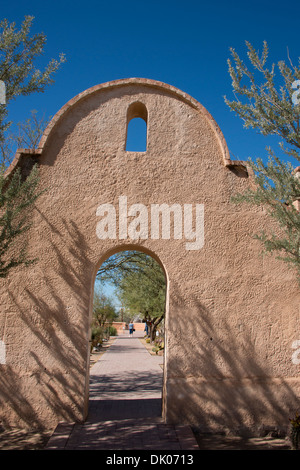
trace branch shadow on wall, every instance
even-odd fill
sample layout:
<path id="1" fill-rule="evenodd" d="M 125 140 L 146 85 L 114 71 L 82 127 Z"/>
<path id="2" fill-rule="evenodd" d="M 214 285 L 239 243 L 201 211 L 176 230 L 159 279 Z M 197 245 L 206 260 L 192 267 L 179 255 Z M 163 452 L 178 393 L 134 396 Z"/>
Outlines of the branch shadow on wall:
<path id="1" fill-rule="evenodd" d="M 48 240 L 57 268 L 55 275 L 61 280 L 62 286 L 59 291 L 53 280 L 45 274 L 44 281 L 47 286 L 47 297 L 32 287 L 26 286 L 24 293 L 28 307 L 24 309 L 24 299 L 20 300 L 14 292 L 9 292 L 17 312 L 26 327 L 32 334 L 32 345 L 27 349 L 20 344 L 19 359 L 20 375 L 8 364 L 1 378 L 2 400 L 27 427 L 44 427 L 41 408 L 46 407 L 55 419 L 70 421 L 80 421 L 80 410 L 82 410 L 87 366 L 87 333 L 90 296 L 88 287 L 93 267 L 88 258 L 89 248 L 84 237 L 74 221 L 64 221 L 61 233 L 43 216 L 56 238 Z M 271 414 L 274 423 L 279 426 L 288 421 L 288 417 L 298 405 L 298 398 L 284 378 L 277 378 L 278 389 L 286 401 L 282 402 L 275 395 L 273 378 L 267 376 L 250 333 L 244 330 L 242 342 L 235 334 L 228 321 L 216 321 L 212 311 L 195 298 L 189 300 L 190 306 L 189 311 L 176 315 L 178 322 L 172 333 L 171 347 L 175 345 L 180 353 L 172 355 L 168 376 L 174 388 L 170 400 L 174 402 L 169 417 L 170 421 L 180 422 L 189 421 L 203 430 L 214 428 L 241 429 L 247 416 L 248 424 L 255 423 L 257 415 L 261 417 L 261 427 L 267 423 Z M 64 285 L 76 299 L 81 317 L 74 322 L 66 309 L 66 302 L 59 293 L 64 291 Z M 187 309 L 180 297 L 172 306 L 178 311 Z M 30 396 L 36 393 L 41 395 L 39 406 L 33 405 Z M 32 389 L 29 394 L 21 378 L 25 374 Z M 222 332 L 218 331 L 216 325 L 222 326 Z M 27 355 L 23 365 L 22 353 Z M 34 322 L 31 310 L 30 306 L 34 308 Z M 169 314 L 172 323 L 172 310 Z M 241 346 L 247 349 L 247 355 Z"/>
<path id="2" fill-rule="evenodd" d="M 287 432 L 289 425 L 289 417 L 295 414 L 299 405 L 299 398 L 284 377 L 274 377 L 268 373 L 267 364 L 263 364 L 259 349 L 255 347 L 255 340 L 246 327 L 238 338 L 229 321 L 213 321 L 213 311 L 204 306 L 196 299 L 191 299 L 192 307 L 188 315 L 177 315 L 180 319 L 174 332 L 175 338 L 175 343 L 180 344 L 180 353 L 174 356 L 170 363 L 169 378 L 173 384 L 173 391 L 171 399 L 176 405 L 169 413 L 169 422 L 181 423 L 185 421 L 193 424 L 196 429 L 205 432 L 213 430 L 239 433 L 264 432 L 277 430 Z M 176 306 L 177 310 L 184 309 L 183 303 L 179 300 Z M 184 381 L 180 380 L 183 375 L 188 378 Z"/>
<path id="3" fill-rule="evenodd" d="M 19 362 L 18 367 L 6 365 L 6 370 L 1 379 L 1 388 L 3 404 L 10 407 L 12 413 L 21 427 L 42 429 L 48 426 L 43 419 L 43 410 L 48 409 L 53 420 L 79 421 L 83 410 L 83 400 L 84 396 L 88 354 L 87 350 L 88 344 L 87 332 L 89 320 L 88 316 L 90 300 L 88 289 L 92 267 L 87 257 L 88 249 L 86 242 L 77 225 L 72 221 L 63 221 L 63 229 L 60 234 L 43 215 L 44 220 L 48 223 L 53 233 L 60 238 L 60 245 L 52 240 L 45 240 L 53 254 L 57 268 L 55 274 L 61 284 L 61 288 L 57 290 L 57 278 L 55 283 L 47 273 L 43 274 L 43 288 L 41 292 L 27 284 L 22 294 L 22 299 L 11 289 L 9 294 L 18 315 L 24 325 L 24 329 L 19 329 L 14 333 L 19 335 L 20 347 L 16 352 Z M 77 319 L 69 314 L 65 299 L 61 294 L 65 286 L 71 292 L 78 306 Z M 39 395 L 39 402 L 34 404 L 31 395 Z M 2 425 L 9 429 L 10 423 L 3 418 Z M 22 376 L 26 375 L 25 386 Z M 66 240 L 63 245 L 61 240 Z"/>

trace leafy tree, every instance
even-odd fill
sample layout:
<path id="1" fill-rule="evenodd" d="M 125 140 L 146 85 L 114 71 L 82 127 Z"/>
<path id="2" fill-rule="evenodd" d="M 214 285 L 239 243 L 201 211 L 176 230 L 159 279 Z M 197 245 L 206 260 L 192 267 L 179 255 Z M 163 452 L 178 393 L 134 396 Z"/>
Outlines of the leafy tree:
<path id="1" fill-rule="evenodd" d="M 4 172 L 6 168 L 11 162 L 13 158 L 15 148 L 22 149 L 36 149 L 47 125 L 50 119 L 45 119 L 44 116 L 40 118 L 36 115 L 38 114 L 36 110 L 32 110 L 30 117 L 23 122 L 16 123 L 17 132 L 7 132 L 4 141 L 0 142 L 0 171 Z"/>
<path id="2" fill-rule="evenodd" d="M 105 281 L 110 280 L 117 288 L 119 293 L 118 296 L 124 308 L 133 314 L 142 314 L 144 320 L 147 320 L 150 324 L 150 333 L 152 341 L 155 335 L 156 329 L 163 320 L 165 315 L 165 304 L 166 286 L 164 274 L 159 264 L 150 256 L 144 253 L 137 251 L 124 251 L 114 255 L 103 263 L 97 275 L 100 280 Z"/>
<path id="3" fill-rule="evenodd" d="M 45 117 L 38 118 L 36 109 L 31 111 L 31 116 L 23 122 L 17 124 L 18 131 L 16 135 L 13 137 L 17 144 L 17 148 L 36 149 L 38 146 L 39 142 L 48 123 L 50 119 L 45 119 Z"/>
<path id="4" fill-rule="evenodd" d="M 93 320 L 97 325 L 102 327 L 106 324 L 110 324 L 116 319 L 117 315 L 116 310 L 111 299 L 105 295 L 104 295 L 102 291 L 98 288 L 94 293 L 93 312 Z"/>
<path id="5" fill-rule="evenodd" d="M 27 265 L 34 261 L 28 259 L 26 249 L 26 242 L 24 234 L 30 228 L 30 210 L 40 194 L 38 187 L 39 182 L 37 165 L 32 165 L 32 169 L 26 172 L 17 167 L 7 178 L 5 171 L 12 158 L 12 147 L 15 143 L 19 145 L 30 143 L 31 148 L 35 147 L 42 131 L 43 125 L 33 113 L 31 121 L 27 120 L 23 125 L 19 123 L 19 135 L 16 137 L 8 133 L 12 122 L 7 121 L 9 103 L 19 96 L 24 96 L 36 92 L 43 92 L 47 86 L 53 83 L 53 76 L 65 59 L 62 54 L 58 60 L 52 59 L 42 72 L 34 66 L 35 61 L 42 53 L 47 38 L 43 33 L 30 35 L 30 31 L 33 20 L 33 16 L 26 16 L 19 31 L 14 23 L 9 24 L 6 18 L 0 22 L 0 81 L 5 84 L 5 103 L 0 105 L 0 145 L 1 153 L 0 176 L 0 277 L 6 277 L 11 269 L 22 264 Z"/>
<path id="6" fill-rule="evenodd" d="M 0 23 L 0 80 L 5 83 L 5 104 L 0 105 L 0 141 L 2 144 L 5 140 L 5 133 L 12 123 L 7 121 L 8 113 L 8 106 L 10 102 L 20 96 L 26 96 L 36 92 L 44 92 L 45 88 L 54 82 L 53 76 L 60 66 L 65 61 L 65 57 L 62 53 L 58 60 L 52 58 L 43 71 L 40 71 L 35 65 L 35 61 L 43 54 L 46 41 L 46 36 L 42 33 L 31 35 L 30 32 L 34 18 L 33 16 L 26 16 L 19 30 L 17 30 L 15 22 L 9 23 L 5 18 Z"/>
<path id="7" fill-rule="evenodd" d="M 257 205 L 263 205 L 271 217 L 275 220 L 278 230 L 260 233 L 255 235 L 263 244 L 265 251 L 273 253 L 296 269 L 300 281 L 300 214 L 295 203 L 300 199 L 300 182 L 297 171 L 287 159 L 292 157 L 300 161 L 299 151 L 300 147 L 300 97 L 298 90 L 300 75 L 300 67 L 293 66 L 291 62 L 289 67 L 284 60 L 267 68 L 268 46 L 264 41 L 261 56 L 250 43 L 246 41 L 248 58 L 252 68 L 252 72 L 244 63 L 235 50 L 231 49 L 233 61 L 228 60 L 229 69 L 235 98 L 232 102 L 225 97 L 225 103 L 243 120 L 245 128 L 252 128 L 265 136 L 275 135 L 281 139 L 280 148 L 284 155 L 284 159 L 278 157 L 271 148 L 267 148 L 268 154 L 268 160 L 266 164 L 261 157 L 255 161 L 249 159 L 249 165 L 253 171 L 255 186 L 234 198 L 236 202 L 246 202 Z"/>
<path id="8" fill-rule="evenodd" d="M 124 306 L 133 313 L 142 315 L 143 319 L 149 322 L 150 326 L 150 336 L 153 341 L 155 333 L 158 326 L 164 318 L 165 310 L 165 283 L 164 276 L 158 264 L 154 262 L 152 266 L 145 267 L 142 272 L 138 273 L 137 272 L 127 273 L 119 284 L 119 298 Z"/>
<path id="9" fill-rule="evenodd" d="M 109 336 L 109 327 L 112 323 L 117 318 L 117 314 L 114 306 L 111 299 L 103 294 L 103 292 L 98 288 L 94 293 L 93 311 L 92 326 L 92 346 L 94 346 L 101 342 L 105 336 Z"/>

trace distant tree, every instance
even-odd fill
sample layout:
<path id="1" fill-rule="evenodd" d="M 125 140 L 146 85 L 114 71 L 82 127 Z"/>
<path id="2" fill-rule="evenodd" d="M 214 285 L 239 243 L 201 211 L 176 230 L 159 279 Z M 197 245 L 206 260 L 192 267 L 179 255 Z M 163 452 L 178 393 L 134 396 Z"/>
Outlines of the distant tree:
<path id="1" fill-rule="evenodd" d="M 277 135 L 282 139 L 280 147 L 285 157 L 292 157 L 300 161 L 299 151 L 300 147 L 300 95 L 299 91 L 300 79 L 300 68 L 292 65 L 288 66 L 284 61 L 279 61 L 277 65 L 272 64 L 271 68 L 267 68 L 268 46 L 265 41 L 261 55 L 247 42 L 247 54 L 253 70 L 249 70 L 234 49 L 230 49 L 234 61 L 228 60 L 229 69 L 235 100 L 231 101 L 225 97 L 225 103 L 243 120 L 245 128 L 253 128 L 264 136 Z M 300 200 L 300 181 L 293 165 L 276 156 L 272 149 L 268 148 L 268 162 L 264 163 L 262 158 L 255 160 L 249 159 L 249 165 L 253 169 L 255 186 L 235 198 L 236 203 L 246 202 L 256 205 L 262 205 L 275 221 L 279 230 L 264 232 L 255 235 L 262 243 L 266 252 L 276 253 L 279 259 L 283 260 L 296 269 L 300 282 L 300 214 L 295 205 L 295 201 Z"/>
<path id="2" fill-rule="evenodd" d="M 30 35 L 33 16 L 26 16 L 19 31 L 14 23 L 9 24 L 6 18 L 0 22 L 0 81 L 5 84 L 5 102 L 0 105 L 0 148 L 1 152 L 0 173 L 0 277 L 6 277 L 11 269 L 22 264 L 27 265 L 34 261 L 27 258 L 25 234 L 31 225 L 31 217 L 30 210 L 40 194 L 38 187 L 39 180 L 38 173 L 38 167 L 34 165 L 29 176 L 22 174 L 21 169 L 17 168 L 6 178 L 5 171 L 12 158 L 13 143 L 22 146 L 29 143 L 31 148 L 35 148 L 37 141 L 41 134 L 43 126 L 34 113 L 31 120 L 27 120 L 24 124 L 19 124 L 19 135 L 15 136 L 8 132 L 12 122 L 7 121 L 9 103 L 19 96 L 29 95 L 36 92 L 43 92 L 47 86 L 53 83 L 53 76 L 65 59 L 62 54 L 59 60 L 52 59 L 42 72 L 34 66 L 35 60 L 42 54 L 47 37 L 43 34 Z"/>
<path id="3" fill-rule="evenodd" d="M 112 282 L 117 288 L 119 300 L 126 310 L 133 314 L 141 314 L 144 320 L 147 320 L 151 325 L 150 332 L 152 341 L 155 335 L 156 329 L 165 317 L 166 285 L 165 276 L 161 267 L 152 257 L 144 253 L 137 251 L 123 251 L 112 256 L 102 264 L 97 276 L 100 280 Z"/>
<path id="4" fill-rule="evenodd" d="M 154 340 L 155 334 L 157 328 L 164 318 L 165 314 L 165 290 L 166 292 L 164 276 L 159 266 L 152 266 L 144 269 L 142 274 L 137 272 L 129 273 L 123 278 L 119 285 L 119 298 L 122 304 L 133 314 L 142 315 L 142 319 L 149 322 L 150 328 L 150 336 L 152 340 Z"/>
<path id="5" fill-rule="evenodd" d="M 116 320 L 117 316 L 116 310 L 111 299 L 105 295 L 103 293 L 99 287 L 94 291 L 93 312 L 91 329 L 92 333 L 92 347 L 102 342 L 104 337 L 108 337 L 110 329 L 109 328 L 114 320 Z"/>
<path id="6" fill-rule="evenodd" d="M 117 315 L 115 307 L 111 299 L 107 296 L 99 288 L 94 292 L 93 311 L 93 322 L 102 327 L 106 325 L 106 324 L 110 324 L 116 319 Z"/>

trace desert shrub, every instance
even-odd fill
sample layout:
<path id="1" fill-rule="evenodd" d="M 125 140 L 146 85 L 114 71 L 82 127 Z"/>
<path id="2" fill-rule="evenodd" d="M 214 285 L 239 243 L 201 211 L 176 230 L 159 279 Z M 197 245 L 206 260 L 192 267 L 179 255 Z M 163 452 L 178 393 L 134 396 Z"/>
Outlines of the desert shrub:
<path id="1" fill-rule="evenodd" d="M 108 337 L 111 336 L 117 336 L 117 332 L 116 328 L 112 326 L 108 326 L 106 329 L 106 334 Z"/>

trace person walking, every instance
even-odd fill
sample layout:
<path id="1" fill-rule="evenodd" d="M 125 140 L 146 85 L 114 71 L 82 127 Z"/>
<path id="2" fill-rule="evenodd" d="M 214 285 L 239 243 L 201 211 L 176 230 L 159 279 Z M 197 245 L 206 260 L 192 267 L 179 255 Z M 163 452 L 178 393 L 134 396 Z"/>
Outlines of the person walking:
<path id="1" fill-rule="evenodd" d="M 134 326 L 133 322 L 131 321 L 129 324 L 129 334 L 131 338 L 133 336 Z"/>

